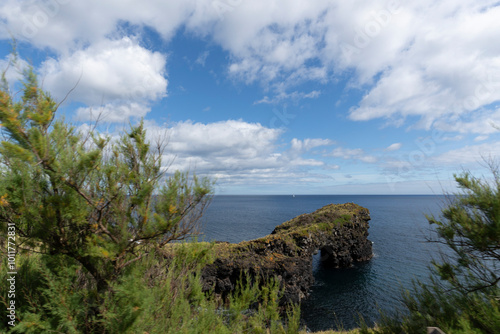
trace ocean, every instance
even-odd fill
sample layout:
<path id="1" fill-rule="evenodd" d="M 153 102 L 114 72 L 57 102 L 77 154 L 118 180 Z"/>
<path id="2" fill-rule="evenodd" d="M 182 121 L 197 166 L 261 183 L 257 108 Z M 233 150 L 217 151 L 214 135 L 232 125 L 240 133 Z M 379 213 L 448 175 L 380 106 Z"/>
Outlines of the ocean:
<path id="1" fill-rule="evenodd" d="M 368 325 L 373 325 L 380 317 L 380 310 L 390 313 L 401 305 L 400 297 L 402 289 L 411 289 L 413 279 L 428 280 L 430 259 L 439 257 L 437 245 L 426 241 L 433 234 L 425 215 L 439 215 L 446 202 L 446 196 L 424 195 L 316 195 L 241 196 L 217 195 L 213 200 L 203 216 L 201 223 L 202 238 L 207 241 L 226 241 L 235 243 L 262 237 L 272 232 L 274 227 L 300 214 L 312 212 L 328 204 L 353 202 L 369 209 L 371 217 L 368 237 L 373 243 L 374 258 L 368 262 L 358 264 L 352 268 L 338 269 L 326 268 L 321 265 L 318 254 L 313 260 L 315 283 L 312 288 L 310 297 L 302 303 L 301 312 L 302 319 L 309 330 L 316 331 L 331 329 L 348 329 L 359 327 L 358 320 L 361 315 Z"/>

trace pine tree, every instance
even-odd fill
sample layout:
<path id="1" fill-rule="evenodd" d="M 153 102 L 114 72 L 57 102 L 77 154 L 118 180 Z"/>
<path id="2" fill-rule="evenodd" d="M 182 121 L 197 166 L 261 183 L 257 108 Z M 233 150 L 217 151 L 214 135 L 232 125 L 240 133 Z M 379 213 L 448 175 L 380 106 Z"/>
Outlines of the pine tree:
<path id="1" fill-rule="evenodd" d="M 474 177 L 468 171 L 454 177 L 462 192 L 450 197 L 448 206 L 443 209 L 440 217 L 428 216 L 429 223 L 434 227 L 438 237 L 429 241 L 443 245 L 441 258 L 433 260 L 430 267 L 431 275 L 429 282 L 417 281 L 413 290 L 404 292 L 403 299 L 405 308 L 400 316 L 384 316 L 379 327 L 374 329 L 374 333 L 424 333 L 427 326 L 437 326 L 447 334 L 456 333 L 500 333 L 500 173 L 494 163 L 489 163 L 493 176 L 488 179 Z"/>
<path id="2" fill-rule="evenodd" d="M 440 278 L 448 283 L 455 290 L 463 294 L 470 294 L 475 292 L 488 293 L 492 291 L 498 292 L 498 284 L 500 280 L 500 175 L 498 169 L 491 164 L 492 178 L 489 182 L 473 176 L 469 173 L 454 177 L 460 187 L 465 192 L 456 196 L 450 206 L 442 211 L 443 219 L 438 219 L 434 217 L 429 217 L 429 222 L 437 227 L 437 231 L 439 238 L 438 242 L 445 244 L 453 256 L 447 258 L 441 263 L 434 261 L 433 263 Z"/>
<path id="3" fill-rule="evenodd" d="M 154 143 L 147 140 L 145 127 L 142 121 L 117 140 L 93 130 L 86 134 L 56 118 L 56 112 L 59 106 L 48 93 L 42 90 L 32 69 L 24 71 L 22 95 L 18 98 L 10 92 L 3 72 L 0 94 L 0 123 L 3 140 L 0 144 L 0 226 L 4 232 L 8 224 L 15 225 L 19 248 L 26 251 L 61 256 L 75 260 L 91 275 L 99 293 L 108 290 L 111 283 L 117 280 L 127 267 L 170 242 L 187 238 L 194 232 L 198 221 L 210 200 L 213 186 L 210 180 L 179 172 L 167 177 L 161 160 L 164 148 L 160 141 Z"/>
<path id="4" fill-rule="evenodd" d="M 132 127 L 117 140 L 93 130 L 83 133 L 56 117 L 58 105 L 39 85 L 32 68 L 24 72 L 22 95 L 10 93 L 4 71 L 0 91 L 0 130 L 3 140 L 0 144 L 0 246 L 10 226 L 14 226 L 17 250 L 16 303 L 16 327 L 0 322 L 0 329 L 20 333 L 152 333 L 207 332 L 225 333 L 256 332 L 297 333 L 299 325 L 299 308 L 290 309 L 287 319 L 279 320 L 280 310 L 276 297 L 280 291 L 278 284 L 268 284 L 261 288 L 258 283 L 241 286 L 230 299 L 222 301 L 203 292 L 200 276 L 203 266 L 214 261 L 213 244 L 205 243 L 176 244 L 174 248 L 166 244 L 188 238 L 195 232 L 199 220 L 212 196 L 213 182 L 206 178 L 200 179 L 187 173 L 176 172 L 168 177 L 162 163 L 164 146 L 161 141 L 148 142 L 144 122 Z M 0 306 L 7 307 L 9 300 L 5 298 L 8 287 L 0 284 Z M 0 278 L 3 282 L 8 278 L 6 270 L 0 270 Z M 249 312 L 257 303 L 259 309 Z M 8 263 L 4 255 L 2 265 Z"/>

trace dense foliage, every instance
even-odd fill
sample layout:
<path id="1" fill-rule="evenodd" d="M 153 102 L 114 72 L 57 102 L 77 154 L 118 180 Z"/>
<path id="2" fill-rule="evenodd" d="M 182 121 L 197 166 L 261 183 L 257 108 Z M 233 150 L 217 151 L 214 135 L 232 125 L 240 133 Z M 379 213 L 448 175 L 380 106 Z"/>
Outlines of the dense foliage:
<path id="1" fill-rule="evenodd" d="M 281 291 L 273 281 L 265 285 L 253 284 L 241 284 L 228 300 L 222 301 L 217 297 L 203 292 L 200 282 L 200 268 L 214 259 L 213 245 L 202 243 L 176 245 L 175 256 L 170 260 L 159 254 L 143 258 L 127 268 L 126 273 L 110 284 L 110 288 L 99 298 L 90 278 L 80 264 L 63 256 L 51 256 L 36 254 L 21 254 L 17 279 L 17 293 L 16 302 L 19 322 L 12 329 L 4 323 L 0 323 L 0 332 L 11 329 L 13 333 L 152 333 L 297 333 L 299 328 L 299 309 L 290 310 L 287 317 L 283 318 L 278 302 Z M 0 305 L 5 299 L 5 285 L 1 285 Z M 0 279 L 5 281 L 7 275 L 2 271 Z"/>
<path id="2" fill-rule="evenodd" d="M 428 217 L 430 224 L 436 227 L 437 239 L 432 241 L 445 245 L 441 259 L 432 261 L 432 276 L 429 283 L 415 282 L 414 291 L 405 293 L 403 298 L 406 309 L 399 317 L 384 316 L 380 325 L 375 329 L 375 333 L 424 333 L 427 326 L 438 327 L 448 334 L 455 333 L 500 333 L 500 175 L 498 169 L 491 163 L 492 177 L 488 180 L 477 178 L 466 172 L 454 178 L 463 192 L 450 198 L 450 203 L 442 212 L 442 217 Z"/>
<path id="3" fill-rule="evenodd" d="M 245 330 L 265 332 L 269 330 L 285 332 L 285 326 L 280 320 L 277 301 L 278 287 L 271 283 L 260 289 L 259 284 L 244 286 L 227 302 L 202 293 L 199 278 L 201 267 L 212 259 L 210 246 L 186 247 L 177 244 L 174 258 L 166 256 L 165 248 L 173 242 L 189 238 L 211 197 L 213 185 L 210 180 L 178 172 L 167 176 L 161 160 L 164 148 L 163 141 L 149 142 L 143 122 L 139 123 L 116 140 L 93 129 L 83 132 L 55 117 L 58 104 L 40 88 L 35 73 L 30 69 L 25 71 L 21 95 L 11 92 L 3 74 L 0 92 L 0 122 L 3 139 L 0 145 L 0 243 L 2 254 L 1 282 L 11 278 L 7 272 L 16 270 L 15 287 L 15 327 L 1 322 L 0 331 L 11 330 L 22 333 L 124 333 L 241 332 Z M 0 304 L 3 310 L 9 306 L 8 285 L 1 284 L 0 289 Z M 8 245 L 15 245 L 15 269 L 7 260 Z M 293 331 L 298 321 L 295 314 L 287 330 Z"/>

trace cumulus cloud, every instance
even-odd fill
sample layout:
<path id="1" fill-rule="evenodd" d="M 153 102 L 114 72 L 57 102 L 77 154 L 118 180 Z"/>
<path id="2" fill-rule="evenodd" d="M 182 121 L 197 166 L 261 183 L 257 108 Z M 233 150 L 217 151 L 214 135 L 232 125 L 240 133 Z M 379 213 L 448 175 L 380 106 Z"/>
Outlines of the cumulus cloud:
<path id="1" fill-rule="evenodd" d="M 58 98 L 64 97 L 68 92 L 68 87 L 75 86 L 69 97 L 72 100 L 85 103 L 89 105 L 97 105 L 114 101 L 135 100 L 145 101 L 158 99 L 166 95 L 167 81 L 164 76 L 165 72 L 166 57 L 158 52 L 152 52 L 138 45 L 137 41 L 132 38 L 126 37 L 118 40 L 106 40 L 92 45 L 87 48 L 79 50 L 69 55 L 64 55 L 57 59 L 51 58 L 43 63 L 41 69 L 44 81 L 44 87 L 50 91 Z"/>
<path id="2" fill-rule="evenodd" d="M 466 113 L 444 120 L 437 120 L 434 124 L 435 127 L 444 131 L 453 132 L 457 132 L 463 134 L 471 133 L 476 134 L 481 134 L 483 137 L 491 134 L 498 133 L 500 122 L 500 108 L 496 107 L 489 109 L 481 109 L 470 113 Z"/>
<path id="3" fill-rule="evenodd" d="M 99 120 L 100 122 L 113 123 L 126 123 L 131 119 L 139 119 L 145 117 L 150 110 L 150 108 L 142 104 L 134 102 L 121 104 L 111 103 L 97 107 L 82 107 L 77 109 L 75 113 L 75 119 L 81 122 L 94 121 Z"/>
<path id="4" fill-rule="evenodd" d="M 381 77 L 363 98 L 358 106 L 351 110 L 350 117 L 354 120 L 368 120 L 378 118 L 405 118 L 409 116 L 418 116 L 421 120 L 419 127 L 428 128 L 438 121 L 441 126 L 453 124 L 457 117 L 475 111 L 500 99 L 500 47 L 496 45 L 492 46 L 490 41 L 498 39 L 500 24 L 497 18 L 500 13 L 500 7 L 492 6 L 493 2 L 477 3 L 468 1 L 459 3 L 447 1 L 438 4 L 404 8 L 412 17 L 414 22 L 419 22 L 423 30 L 417 31 L 408 30 L 407 34 L 413 37 L 404 51 L 399 53 L 390 68 L 383 69 Z"/>
<path id="5" fill-rule="evenodd" d="M 279 129 L 268 128 L 258 123 L 250 123 L 239 120 L 230 120 L 211 123 L 202 123 L 189 121 L 179 122 L 167 127 L 150 122 L 146 123 L 149 135 L 151 139 L 168 133 L 168 142 L 165 152 L 164 160 L 171 170 L 194 170 L 199 174 L 208 175 L 217 179 L 224 184 L 228 183 L 235 184 L 279 183 L 289 178 L 299 182 L 316 182 L 328 176 L 321 173 L 314 172 L 314 168 L 329 168 L 322 160 L 306 155 L 312 148 L 332 144 L 330 140 L 317 138 L 300 140 L 294 139 L 285 147 L 280 143 L 283 131 Z"/>
<path id="6" fill-rule="evenodd" d="M 27 41 L 42 48 L 49 47 L 59 53 L 65 53 L 80 48 L 84 45 L 90 45 L 98 42 L 112 35 L 120 34 L 120 24 L 126 22 L 134 26 L 148 26 L 153 27 L 166 39 L 171 38 L 179 26 L 186 23 L 196 10 L 204 10 L 210 5 L 211 1 L 201 1 L 205 4 L 200 4 L 195 0 L 172 1 L 146 0 L 139 3 L 129 2 L 125 3 L 119 0 L 89 0 L 84 2 L 63 0 L 37 1 L 30 0 L 4 0 L 0 5 L 0 19 L 6 24 L 9 29 L 1 29 L 0 36 L 10 39 L 9 32 L 20 40 Z"/>
<path id="7" fill-rule="evenodd" d="M 454 166 L 460 165 L 463 166 L 469 164 L 474 164 L 481 163 L 484 159 L 488 159 L 500 156 L 500 142 L 491 142 L 475 145 L 468 145 L 464 147 L 449 151 L 439 155 L 433 158 L 432 161 L 437 163 L 441 165 Z"/>
<path id="8" fill-rule="evenodd" d="M 230 1 L 196 0 L 174 1 L 145 0 L 140 3 L 91 0 L 83 2 L 56 0 L 38 2 L 27 0 L 4 0 L 0 6 L 0 18 L 8 28 L 1 32 L 4 38 L 9 30 L 17 37 L 42 48 L 49 47 L 61 56 L 44 64 L 48 83 L 59 92 L 82 76 L 79 94 L 85 101 L 107 98 L 120 98 L 124 95 L 154 99 L 165 94 L 167 84 L 163 71 L 165 56 L 141 48 L 136 42 L 124 39 L 123 22 L 139 32 L 146 26 L 155 30 L 167 41 L 183 26 L 190 33 L 213 41 L 229 53 L 227 68 L 228 75 L 246 82 L 259 82 L 269 89 L 270 94 L 255 103 L 272 103 L 286 99 L 314 98 L 318 95 L 297 92 L 296 85 L 308 81 L 324 83 L 335 81 L 345 73 L 353 74 L 348 87 L 361 87 L 367 90 L 361 101 L 350 110 L 349 119 L 361 121 L 383 118 L 400 125 L 410 117 L 416 116 L 421 121 L 415 126 L 427 128 L 439 123 L 441 127 L 453 124 L 457 117 L 484 109 L 481 117 L 486 118 L 493 112 L 488 106 L 500 98 L 500 44 L 491 42 L 500 38 L 500 7 L 496 0 L 433 1 L 426 0 L 415 3 L 381 0 L 369 1 L 328 1 L 276 0 Z M 138 74 L 143 72 L 152 86 L 144 90 L 140 84 L 145 77 Z M 472 119 L 464 129 L 476 130 L 476 120 Z M 208 54 L 203 52 L 197 61 L 202 66 Z M 122 73 L 124 64 L 128 65 L 129 76 Z M 95 74 L 106 64 L 101 78 Z M 123 83 L 118 88 L 114 80 Z M 76 63 L 85 65 L 87 69 L 83 69 Z M 64 88 L 58 85 L 62 80 Z"/>
<path id="9" fill-rule="evenodd" d="M 164 160 L 171 170 L 195 170 L 198 174 L 207 175 L 216 179 L 222 184 L 231 183 L 232 186 L 239 184 L 278 184 L 292 180 L 297 183 L 319 183 L 331 177 L 331 172 L 341 168 L 336 164 L 329 164 L 324 161 L 324 152 L 314 152 L 316 148 L 327 147 L 335 144 L 333 140 L 321 138 L 310 138 L 300 139 L 294 138 L 289 142 L 284 144 L 282 139 L 284 131 L 280 129 L 266 127 L 258 123 L 250 123 L 240 120 L 229 120 L 220 122 L 206 123 L 188 121 L 178 122 L 165 127 L 150 121 L 146 123 L 151 140 L 168 132 L 168 144 L 165 151 Z M 353 150 L 336 148 L 330 156 L 340 157 L 344 159 L 355 160 L 372 163 L 377 160 L 373 157 L 366 154 L 360 149 Z"/>
<path id="10" fill-rule="evenodd" d="M 86 105 L 75 111 L 79 120 L 85 121 L 100 113 L 110 122 L 120 122 L 132 117 L 147 116 L 152 102 L 167 96 L 166 55 L 146 48 L 140 40 L 145 27 L 158 33 L 167 42 L 180 30 L 221 47 L 228 54 L 225 73 L 229 78 L 259 84 L 265 93 L 263 98 L 255 102 L 272 104 L 316 98 L 329 92 L 320 85 L 348 80 L 345 92 L 348 96 L 353 88 L 364 95 L 354 102 L 346 117 L 357 122 L 381 119 L 398 126 L 417 120 L 413 127 L 450 131 L 449 140 L 460 140 L 472 133 L 481 145 L 472 145 L 442 154 L 427 161 L 445 165 L 460 164 L 464 158 L 476 161 L 484 154 L 497 154 L 498 143 L 484 143 L 497 131 L 500 124 L 500 44 L 492 42 L 500 39 L 500 7 L 497 0 L 455 0 L 409 2 L 381 0 L 330 1 L 276 0 L 230 1 L 196 0 L 171 1 L 151 0 L 136 2 L 89 0 L 84 2 L 61 0 L 40 1 L 26 0 L 5 0 L 0 3 L 0 20 L 7 28 L 0 30 L 0 38 L 10 38 L 9 31 L 17 38 L 45 50 L 53 57 L 40 67 L 44 87 L 61 100 L 72 86 L 77 86 L 68 98 Z M 326 175 L 310 172 L 319 169 L 340 169 L 338 164 L 329 164 L 314 156 L 316 148 L 334 145 L 334 141 L 319 138 L 295 139 L 283 144 L 281 130 L 267 128 L 257 123 L 231 120 L 213 123 L 178 122 L 170 127 L 170 143 L 165 161 L 173 161 L 173 167 L 183 169 L 191 167 L 224 180 L 270 182 L 295 177 L 299 180 L 321 180 Z M 322 156 L 328 160 L 373 163 L 381 161 L 361 149 L 337 147 Z M 193 62 L 203 67 L 210 55 L 207 50 Z M 385 147 L 386 153 L 401 149 L 401 142 Z M 314 88 L 304 89 L 300 84 L 312 82 Z"/>
<path id="11" fill-rule="evenodd" d="M 392 144 L 386 148 L 385 147 L 385 151 L 390 151 L 388 152 L 395 151 L 399 150 L 402 146 L 402 144 L 400 143 L 394 143 Z"/>
<path id="12" fill-rule="evenodd" d="M 293 152 L 301 153 L 309 151 L 314 148 L 322 146 L 329 146 L 334 144 L 335 142 L 334 141 L 329 139 L 313 138 L 309 138 L 302 140 L 300 140 L 296 138 L 294 138 L 291 142 L 291 146 L 290 151 Z"/>
<path id="13" fill-rule="evenodd" d="M 375 163 L 377 160 L 377 158 L 371 155 L 366 154 L 363 149 L 349 149 L 340 147 L 336 147 L 332 152 L 326 154 L 326 156 L 330 156 L 340 158 L 347 160 L 357 160 L 368 163 Z"/>
<path id="14" fill-rule="evenodd" d="M 266 96 L 260 103 L 273 102 L 293 85 L 305 81 L 322 82 L 332 80 L 345 71 L 353 73 L 350 85 L 354 87 L 367 87 L 367 93 L 349 115 L 352 120 L 363 121 L 379 118 L 388 119 L 394 124 L 402 124 L 409 116 L 417 116 L 421 121 L 414 126 L 428 129 L 437 122 L 453 124 L 453 118 L 475 111 L 500 99 L 500 45 L 490 42 L 500 37 L 500 8 L 496 1 L 452 1 L 405 3 L 397 1 L 339 2 L 318 1 L 305 4 L 299 1 L 287 1 L 287 11 L 282 10 L 283 2 L 257 1 L 242 3 L 226 14 L 223 21 L 216 23 L 211 36 L 233 55 L 228 74 L 247 82 L 262 81 L 274 87 L 275 97 Z"/>
<path id="15" fill-rule="evenodd" d="M 500 46 L 490 42 L 500 37 L 500 8 L 495 1 L 478 2 L 470 0 L 461 2 L 449 1 L 434 2 L 428 1 L 412 4 L 395 1 L 349 2 L 334 3 L 319 1 L 305 5 L 297 1 L 287 1 L 287 12 L 279 11 L 280 2 L 255 1 L 243 3 L 227 14 L 222 22 L 217 23 L 212 37 L 233 54 L 229 74 L 249 82 L 258 80 L 274 84 L 276 95 L 257 102 L 270 103 L 289 96 L 284 93 L 289 86 L 305 80 L 320 81 L 330 80 L 343 71 L 352 70 L 355 76 L 351 81 L 353 88 L 369 84 L 367 92 L 358 105 L 351 109 L 349 117 L 353 120 L 362 121 L 383 118 L 401 124 L 410 116 L 420 117 L 417 127 L 429 128 L 439 122 L 441 127 L 454 124 L 455 118 L 478 110 L 500 99 Z M 478 130 L 474 116 L 469 125 L 460 129 Z M 482 112 L 488 117 L 492 112 L 488 109 Z"/>
<path id="16" fill-rule="evenodd" d="M 180 122 L 171 128 L 169 148 L 176 154 L 211 156 L 247 159 L 252 159 L 270 153 L 282 131 L 277 129 L 267 128 L 258 123 L 249 123 L 239 120 L 230 120 L 206 124 L 202 123 L 194 123 L 190 121 Z"/>

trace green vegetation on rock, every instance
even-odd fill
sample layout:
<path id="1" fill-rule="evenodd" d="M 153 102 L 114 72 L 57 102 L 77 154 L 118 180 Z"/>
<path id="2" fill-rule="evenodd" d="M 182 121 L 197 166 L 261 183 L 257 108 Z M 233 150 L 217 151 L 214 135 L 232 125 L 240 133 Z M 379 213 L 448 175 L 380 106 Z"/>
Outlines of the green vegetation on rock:
<path id="1" fill-rule="evenodd" d="M 298 303 L 309 295 L 309 290 L 314 281 L 312 270 L 312 256 L 319 250 L 326 252 L 324 258 L 327 263 L 335 267 L 351 267 L 355 262 L 366 261 L 372 257 L 372 243 L 367 239 L 368 231 L 369 210 L 352 203 L 328 205 L 311 213 L 298 216 L 276 227 L 272 233 L 264 237 L 235 244 L 220 242 L 213 245 L 216 256 L 216 261 L 203 269 L 202 276 L 205 288 L 223 296 L 231 292 L 237 284 L 236 280 L 244 272 L 248 273 L 252 279 L 266 280 L 275 277 L 284 291 L 280 304 Z"/>

